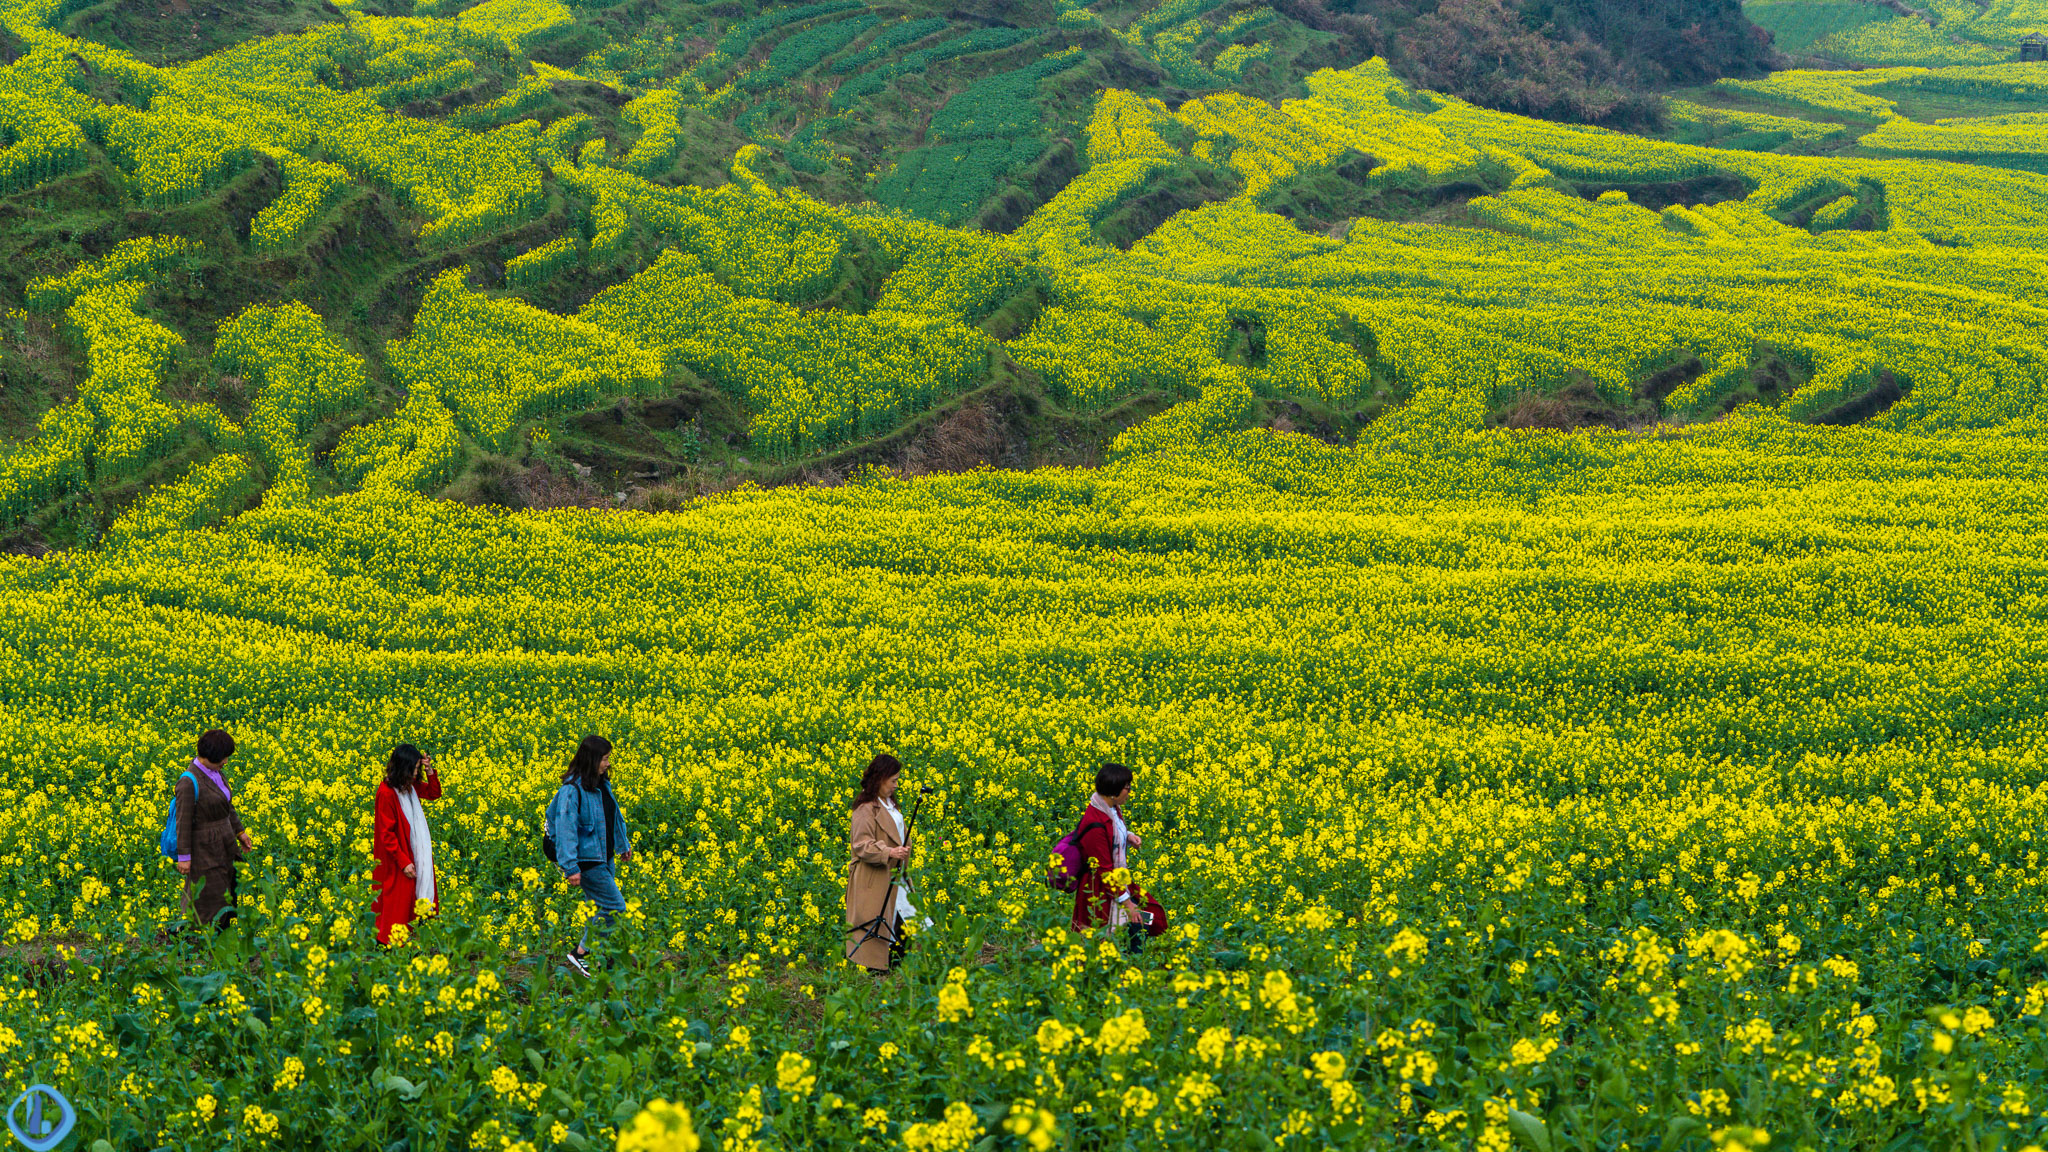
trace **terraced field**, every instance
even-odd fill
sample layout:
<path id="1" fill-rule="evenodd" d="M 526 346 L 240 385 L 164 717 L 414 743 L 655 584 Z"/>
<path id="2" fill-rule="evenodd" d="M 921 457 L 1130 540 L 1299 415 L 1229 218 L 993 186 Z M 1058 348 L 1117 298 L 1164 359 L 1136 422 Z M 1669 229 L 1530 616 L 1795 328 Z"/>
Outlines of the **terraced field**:
<path id="1" fill-rule="evenodd" d="M 1347 41 L 1259 6 L 1055 7 L 1035 22 L 840 3 L 726 11 L 684 26 L 540 0 L 387 9 L 363 0 L 223 16 L 19 2 L 0 10 L 0 242 L 8 247 L 0 419 L 0 791 L 19 815 L 1 838 L 0 1067 L 11 1090 L 49 1082 L 80 1107 L 79 1148 L 643 1149 L 891 1148 L 2030 1149 L 2044 1133 L 2043 686 L 2048 148 L 2040 66 L 2001 62 L 1732 76 L 1677 92 L 1641 133 L 1524 118 L 1407 84 L 1380 58 L 1319 60 Z M 929 927 L 886 981 L 842 963 L 846 803 L 866 758 L 886 749 L 926 788 L 914 878 Z M 561 964 L 585 909 L 539 849 L 538 812 L 580 736 L 609 734 L 636 855 L 620 869 L 629 908 L 589 979 Z M 1137 769 L 1135 872 L 1174 923 L 1139 956 L 1071 928 L 1072 903 L 1040 880 L 1104 760 Z M 236 802 L 255 837 L 233 931 L 194 936 L 155 840 L 193 735 L 233 729 Z M 396 949 L 375 945 L 367 887 L 376 764 L 401 740 L 435 752 L 452 795 L 433 808 L 443 907 Z"/>

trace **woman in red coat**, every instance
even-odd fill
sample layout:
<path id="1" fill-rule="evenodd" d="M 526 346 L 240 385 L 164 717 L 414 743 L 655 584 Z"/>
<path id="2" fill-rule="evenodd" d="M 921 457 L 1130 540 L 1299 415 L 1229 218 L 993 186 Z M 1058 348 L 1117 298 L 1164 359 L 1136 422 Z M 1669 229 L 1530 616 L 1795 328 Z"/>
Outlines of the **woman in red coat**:
<path id="1" fill-rule="evenodd" d="M 395 747 L 387 763 L 386 777 L 376 792 L 373 847 L 377 862 L 373 877 L 379 888 L 376 925 L 378 942 L 388 944 L 393 926 L 412 923 L 418 901 L 437 902 L 432 839 L 421 802 L 440 798 L 442 788 L 432 759 L 408 743 Z"/>
<path id="2" fill-rule="evenodd" d="M 1129 851 L 1142 843 L 1141 837 L 1127 828 L 1120 813 L 1131 792 L 1132 772 L 1122 764 L 1102 764 L 1096 778 L 1095 791 L 1077 829 L 1076 842 L 1085 865 L 1076 890 L 1072 929 L 1083 934 L 1101 926 L 1112 937 L 1120 926 L 1125 930 L 1127 951 L 1140 952 L 1145 937 L 1161 935 L 1168 928 L 1165 909 L 1133 882 L 1118 886 L 1110 884 L 1111 873 L 1128 868 Z"/>

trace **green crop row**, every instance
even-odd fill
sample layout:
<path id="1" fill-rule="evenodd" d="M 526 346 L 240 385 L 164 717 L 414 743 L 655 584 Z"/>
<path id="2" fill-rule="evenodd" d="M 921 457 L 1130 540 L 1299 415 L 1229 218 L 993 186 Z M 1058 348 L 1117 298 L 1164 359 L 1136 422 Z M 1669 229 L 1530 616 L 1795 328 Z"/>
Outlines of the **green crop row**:
<path id="1" fill-rule="evenodd" d="M 907 54 L 896 62 L 870 71 L 844 83 L 835 91 L 831 104 L 833 111 L 845 111 L 866 98 L 883 90 L 891 80 L 901 76 L 920 74 L 931 64 L 962 56 L 999 50 L 1030 39 L 1035 33 L 1024 29 L 992 27 L 973 30 L 965 34 Z"/>
<path id="2" fill-rule="evenodd" d="M 813 67 L 833 53 L 838 51 L 881 21 L 876 14 L 863 14 L 848 19 L 820 24 L 792 35 L 778 44 L 761 67 L 750 72 L 741 80 L 741 86 L 751 91 L 759 91 L 779 86 Z"/>
<path id="3" fill-rule="evenodd" d="M 844 74 L 854 72 L 898 49 L 944 30 L 949 25 L 943 17 L 932 17 L 916 20 L 907 20 L 891 25 L 873 38 L 867 46 L 858 52 L 848 54 L 833 63 L 830 70 L 835 73 Z"/>
<path id="4" fill-rule="evenodd" d="M 981 204 L 1003 188 L 1006 177 L 1038 157 L 1048 144 L 1036 98 L 1040 81 L 1083 62 L 1078 53 L 1053 57 L 1024 68 L 980 79 L 950 99 L 932 118 L 928 129 L 933 145 L 905 152 L 869 192 L 875 200 L 943 224 L 964 224 Z"/>
<path id="5" fill-rule="evenodd" d="M 773 9 L 749 20 L 734 25 L 716 42 L 715 51 L 729 57 L 741 57 L 763 34 L 790 24 L 857 9 L 864 6 L 855 0 L 824 0 L 819 2 L 789 8 Z"/>

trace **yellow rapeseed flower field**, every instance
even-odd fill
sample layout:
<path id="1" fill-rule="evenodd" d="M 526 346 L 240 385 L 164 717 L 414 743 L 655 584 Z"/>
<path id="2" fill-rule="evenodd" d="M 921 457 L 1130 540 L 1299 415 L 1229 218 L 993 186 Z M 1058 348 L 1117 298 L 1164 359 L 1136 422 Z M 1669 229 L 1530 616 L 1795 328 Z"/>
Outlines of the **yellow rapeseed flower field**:
<path id="1" fill-rule="evenodd" d="M 2042 983 L 2040 518 L 2048 456 L 2031 438 L 1934 440 L 1883 431 L 1824 432 L 1757 416 L 1666 439 L 1382 429 L 1349 451 L 1267 431 L 1188 439 L 1096 472 L 995 473 L 738 494 L 676 514 L 506 514 L 375 493 L 261 509 L 218 530 L 140 535 L 116 549 L 0 566 L 1 786 L 16 812 L 4 922 L 18 967 L 0 985 L 5 1066 L 94 1102 L 110 1139 L 198 1148 L 258 1137 L 378 1148 L 414 1128 L 542 1145 L 656 1147 L 670 1130 L 732 1146 L 1201 1144 L 1250 1147 L 1258 1140 L 1504 1147 L 1512 1132 L 1700 1143 L 1747 1125 L 1787 1148 L 2034 1133 Z M 920 819 L 919 904 L 935 921 L 890 982 L 848 973 L 838 959 L 847 798 L 868 755 L 891 749 L 934 794 Z M 577 986 L 549 964 L 580 924 L 580 905 L 538 853 L 539 811 L 577 738 L 611 736 L 621 801 L 636 831 L 615 969 Z M 242 926 L 220 943 L 149 944 L 182 921 L 175 875 L 153 850 L 171 780 L 201 727 L 236 733 L 230 776 L 259 847 L 245 870 Z M 1176 928 L 1138 960 L 1068 931 L 1069 901 L 1036 884 L 1050 844 L 1076 820 L 1096 764 L 1113 758 L 1137 769 L 1135 873 L 1173 910 Z M 379 759 L 399 740 L 434 751 L 450 793 L 434 810 L 444 910 L 388 956 L 369 943 L 369 818 Z"/>
<path id="2" fill-rule="evenodd" d="M 712 91 L 764 30 L 861 6 L 779 8 L 727 29 L 691 75 L 635 74 L 630 56 L 532 71 L 444 119 L 410 114 L 576 17 L 554 0 L 364 14 L 166 67 L 54 30 L 55 0 L 0 0 L 17 58 L 0 68 L 0 191 L 15 194 L 99 163 L 152 221 L 260 166 L 277 192 L 246 221 L 252 250 L 287 253 L 358 185 L 393 196 L 434 261 L 398 339 L 353 349 L 305 302 L 265 300 L 204 333 L 174 331 L 154 305 L 202 249 L 192 238 L 138 235 L 30 282 L 4 325 L 52 324 L 84 357 L 78 385 L 0 456 L 0 528 L 50 503 L 159 479 L 90 548 L 0 563 L 0 1089 L 50 1083 L 80 1107 L 82 1148 L 1119 1150 L 1123 1148 L 2034 1149 L 2048 1143 L 2048 915 L 2041 864 L 2048 653 L 2048 364 L 2040 255 L 2048 246 L 2048 135 L 2033 111 L 1916 124 L 1897 113 L 1907 92 L 2023 103 L 2041 91 L 2030 65 L 1784 73 L 1723 88 L 1789 114 L 1676 103 L 1678 123 L 1819 145 L 1854 133 L 1855 154 L 1812 156 L 1698 147 L 1511 116 L 1406 87 L 1378 59 L 1314 73 L 1278 103 L 1215 88 L 1260 58 L 1252 45 L 1198 61 L 1202 8 L 1170 0 L 1113 32 L 1207 94 L 1178 104 L 1105 90 L 1078 128 L 1086 167 L 1007 235 L 954 230 L 776 188 L 759 141 L 719 155 L 728 185 L 664 183 L 686 131 L 833 40 L 816 38 Z M 510 454 L 552 414 L 661 392 L 687 371 L 730 393 L 763 455 L 796 458 L 883 433 L 983 380 L 1008 357 L 1078 411 L 1162 391 L 1175 406 L 1120 435 L 1104 468 L 905 479 L 876 467 L 829 488 L 736 491 L 673 513 L 510 513 L 429 500 L 477 453 Z M 915 901 L 931 923 L 883 981 L 843 962 L 848 800 L 877 751 L 902 758 L 918 811 Z M 542 810 L 579 738 L 607 735 L 635 852 L 618 870 L 626 907 L 587 978 L 563 965 L 588 909 L 541 853 Z M 1139 956 L 1071 927 L 1072 901 L 1041 882 L 1106 760 L 1135 769 L 1132 872 L 1174 923 Z M 197 732 L 233 731 L 227 775 L 253 838 L 232 932 L 197 936 L 156 836 Z M 372 926 L 371 798 L 386 754 L 402 741 L 433 753 L 449 792 L 432 806 L 440 908 L 379 947 Z M 1631 434 L 1482 431 L 1492 398 L 1580 383 L 1615 401 L 1674 362 L 1692 371 L 1654 402 L 1679 421 Z M 1360 188 L 1395 199 L 1468 189 L 1441 219 L 1302 227 L 1261 197 L 1357 156 Z M 1236 189 L 1117 246 L 1096 226 L 1163 171 L 1188 163 Z M 1384 393 L 1387 410 L 1348 447 L 1243 426 L 1262 397 L 1356 403 Z M 620 111 L 469 129 L 551 99 L 557 85 L 600 84 Z M 174 383 L 188 346 L 249 389 L 236 418 Z M 1764 352 L 1802 370 L 1777 409 L 1740 403 Z M 1898 402 L 1854 429 L 1812 426 L 1888 379 Z M 515 296 L 573 273 L 591 287 L 567 315 Z M 391 402 L 315 451 L 315 430 L 388 384 Z M 856 258 L 880 270 L 861 311 L 830 295 Z M 915 56 L 818 95 L 822 108 L 938 56 Z M 914 44 L 938 29 L 910 20 L 858 51 Z M 945 43 L 1012 49 L 1016 30 L 987 28 Z M 502 260 L 507 288 L 482 288 L 460 264 Z M 1059 27 L 1103 35 L 1100 15 L 1063 3 Z M 1256 6 L 1224 17 L 1238 33 L 1273 17 Z M 1637 204 L 1658 186 L 1722 191 Z M 1015 331 L 989 314 L 1029 296 Z"/>

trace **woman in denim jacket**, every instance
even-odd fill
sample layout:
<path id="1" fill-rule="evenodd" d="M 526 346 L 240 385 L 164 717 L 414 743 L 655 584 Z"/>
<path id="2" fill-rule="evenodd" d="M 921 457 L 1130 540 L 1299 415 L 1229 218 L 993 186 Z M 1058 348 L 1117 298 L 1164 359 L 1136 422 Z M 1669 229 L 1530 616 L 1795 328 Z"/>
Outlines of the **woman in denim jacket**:
<path id="1" fill-rule="evenodd" d="M 582 740 L 547 811 L 547 824 L 554 841 L 556 861 L 570 883 L 580 885 L 583 894 L 597 909 L 585 924 L 578 946 L 565 957 L 572 968 L 587 976 L 587 940 L 591 923 L 601 919 L 608 934 L 616 914 L 626 908 L 613 874 L 612 860 L 630 861 L 632 854 L 628 832 L 609 783 L 611 743 L 601 736 L 589 735 Z"/>

